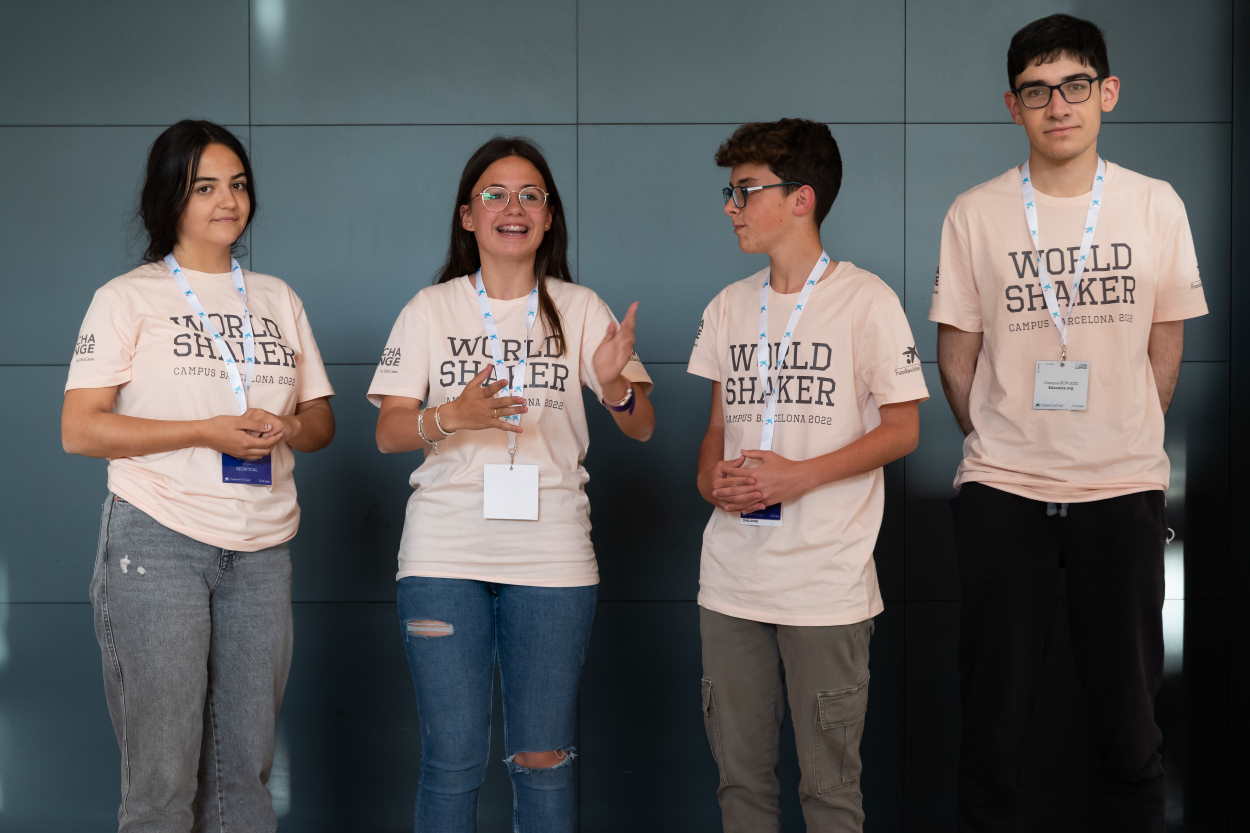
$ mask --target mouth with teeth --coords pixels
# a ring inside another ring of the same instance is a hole
[[[514,223],[498,224],[495,228],[496,233],[505,238],[514,238],[518,239],[526,237],[531,229],[528,225]]]

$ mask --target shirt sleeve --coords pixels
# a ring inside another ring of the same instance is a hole
[[[929,319],[935,322],[947,324],[967,332],[981,332],[983,328],[979,293],[976,286],[973,268],[973,260],[966,221],[957,201],[948,211],[943,224],[940,244],[939,263],[933,286]]]
[[[1165,215],[1159,240],[1159,249],[1157,261],[1157,287],[1152,322],[1183,320],[1208,313],[1196,253],[1184,203],[1169,184],[1164,197],[1160,202],[1165,206]]]
[[[110,283],[97,289],[80,328],[70,362],[66,389],[110,387],[125,384],[131,380],[133,360],[138,340],[138,318],[129,308],[119,290]]]
[[[619,323],[605,302],[596,295],[589,301],[586,311],[586,319],[582,328],[582,342],[580,349],[581,377],[585,386],[595,393],[596,397],[602,398],[601,382],[596,377],[593,364],[594,353],[602,342],[610,323],[614,322]],[[629,382],[645,385],[649,388],[654,384],[635,351],[620,373]]]
[[[299,351],[296,379],[296,402],[300,403],[334,395],[334,391],[326,373],[322,358],[303,304],[296,294],[291,292],[295,308],[295,325]]]
[[[859,323],[859,336],[856,341],[856,373],[861,383],[872,394],[877,406],[928,399],[928,392],[924,379],[921,360],[913,334],[897,296],[886,284],[880,283]]]
[[[716,382],[723,381],[721,368],[717,359],[718,354],[719,318],[725,292],[721,291],[706,307],[699,322],[687,368],[688,373],[706,378]]]
[[[366,394],[369,401],[380,408],[383,396],[393,395],[412,398],[425,402],[429,392],[429,371],[428,326],[424,303],[418,293],[402,310],[395,323],[381,355],[370,386]]]

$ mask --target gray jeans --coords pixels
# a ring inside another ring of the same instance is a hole
[[[285,545],[248,553],[211,547],[167,528],[129,503],[110,495],[103,508],[98,549],[90,590],[102,660],[106,699],[121,753],[121,801],[118,814],[120,833],[254,833],[272,833],[277,824],[267,784],[272,762],[277,717],[289,669],[292,645],[290,557]]]
[[[776,774],[780,729],[788,699],[801,771],[800,800],[808,833],[845,833],[863,831],[860,747],[868,701],[869,643],[874,623],[870,620],[846,626],[784,626],[736,618],[699,608],[703,660],[702,701],[707,736],[720,773],[718,792],[724,833],[774,833],[779,830],[780,791]]]

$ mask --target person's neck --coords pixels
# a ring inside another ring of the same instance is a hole
[[[1088,193],[1091,189],[1098,163],[1097,145],[1093,145],[1079,155],[1070,159],[1057,161],[1043,156],[1035,151],[1031,151],[1029,161],[1030,175],[1036,190],[1048,196],[1061,197],[1074,197]]]
[[[775,251],[769,253],[770,265],[770,286],[776,293],[787,294],[800,291],[824,248],[818,234],[814,229],[795,240],[787,241]],[[837,264],[830,262],[830,268]]]
[[[507,300],[523,297],[529,293],[535,285],[534,258],[508,259],[497,258],[483,253],[481,260],[481,269],[483,281],[488,297],[500,300]]]
[[[172,254],[180,267],[194,271],[215,274],[225,273],[231,270],[231,253],[230,248],[204,244],[186,243],[179,241],[174,247]]]

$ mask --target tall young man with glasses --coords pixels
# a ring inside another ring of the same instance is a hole
[[[1097,830],[1164,831],[1164,789],[1160,731],[1154,720],[1154,699],[1161,682],[1164,508],[1170,466],[1163,447],[1164,415],[1173,394],[1182,352],[1183,320],[1207,312],[1184,205],[1170,185],[1101,160],[1096,147],[1102,115],[1116,107],[1121,81],[1110,73],[1103,35],[1094,24],[1062,14],[1035,21],[1015,34],[1008,52],[1007,108],[1030,142],[1027,162],[958,196],[946,216],[930,315],[939,325],[938,349],[943,388],[965,436],[954,504],[962,597],[960,651],[963,716],[959,805],[962,831],[1019,831],[1031,814],[1023,802],[1022,765],[1033,756],[1026,746],[1045,656],[1060,583],[1066,586],[1067,614],[1077,671],[1089,705],[1095,784],[1093,808]]]
[[[883,511],[883,465],[912,451],[918,440],[918,402],[927,397],[914,340],[897,297],[882,280],[847,261],[834,262],[823,249],[819,229],[841,187],[842,163],[836,143],[825,125],[797,119],[743,125],[717,150],[716,163],[731,170],[723,207],[744,252],[768,254],[769,267],[723,289],[705,310],[687,370],[712,381],[711,415],[699,456],[697,487],[714,509],[704,534],[699,597],[703,660],[703,710],[709,742],[720,772],[718,794],[726,833],[766,833],[779,830],[779,790],[776,773],[780,724],[789,701],[801,769],[800,801],[810,833],[860,832],[863,824],[860,752],[868,695],[868,651],[873,619],[883,608],[872,555]]]

